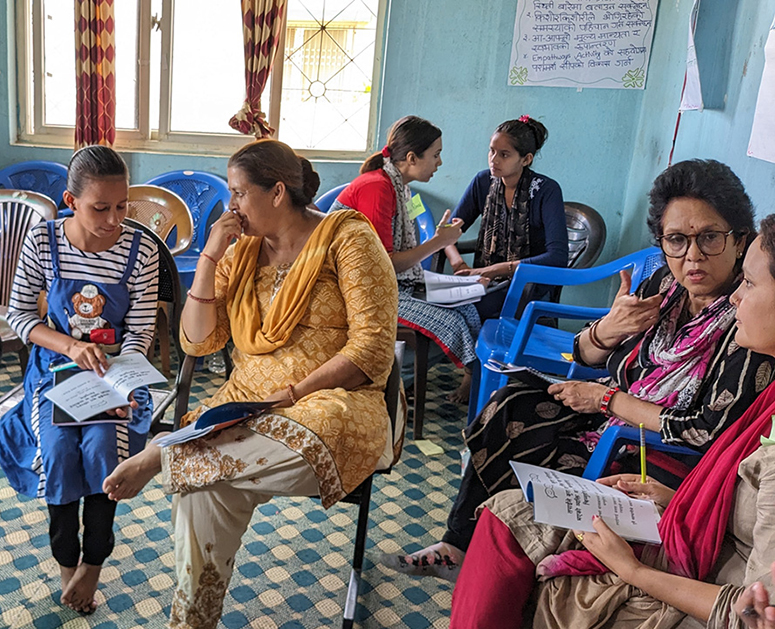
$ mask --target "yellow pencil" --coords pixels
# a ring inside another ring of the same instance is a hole
[[[641,475],[641,483],[647,483],[646,464],[646,450],[645,435],[644,424],[640,422],[639,426],[640,434],[640,453]]]

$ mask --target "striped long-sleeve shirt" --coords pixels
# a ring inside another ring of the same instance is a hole
[[[29,339],[29,334],[36,325],[43,323],[38,314],[37,301],[41,291],[48,292],[53,278],[53,270],[48,232],[45,223],[40,223],[32,228],[26,237],[15,276],[7,317],[8,323],[26,344]],[[121,347],[121,354],[131,351],[146,352],[152,340],[157,307],[159,255],[156,245],[148,236],[142,235],[137,260],[127,283],[130,305],[124,320],[124,335]],[[117,242],[109,250],[96,253],[84,252],[72,246],[64,234],[64,218],[56,221],[55,229],[60,263],[60,274],[63,279],[88,280],[108,284],[118,284],[123,276],[130,251],[135,229],[127,226],[122,226],[122,232]]]

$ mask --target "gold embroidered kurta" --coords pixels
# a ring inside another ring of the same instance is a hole
[[[344,356],[365,373],[370,382],[351,390],[340,388],[317,391],[301,399],[295,405],[246,423],[252,430],[282,443],[302,456],[312,468],[318,481],[322,503],[326,508],[349,493],[373,471],[386,445],[388,418],[383,391],[393,363],[397,316],[397,285],[391,262],[373,229],[364,221],[346,220],[337,229],[312,292],[308,307],[286,344],[270,353],[254,355],[235,349],[232,354],[234,368],[230,378],[203,406],[210,408],[227,402],[258,400],[298,382],[337,354]],[[227,314],[226,301],[234,253],[232,245],[218,264],[215,277],[217,326],[201,343],[191,343],[181,332],[181,343],[186,353],[200,357],[220,350],[231,336],[231,323]],[[276,267],[259,267],[255,276],[261,320],[265,320],[273,296],[282,281],[283,270]],[[185,479],[175,480],[176,460],[185,455],[183,449],[172,448],[168,458],[173,485],[185,490]],[[200,407],[184,416],[183,424],[193,421],[204,409]]]

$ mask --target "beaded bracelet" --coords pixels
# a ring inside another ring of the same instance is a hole
[[[509,261],[509,269],[508,267],[509,276],[512,276],[513,278],[514,270],[514,263],[513,261]]]
[[[292,405],[295,405],[298,401],[295,395],[295,394],[292,383],[287,386],[287,389],[290,401],[291,401]]]
[[[592,323],[589,329],[589,337],[590,341],[594,347],[602,351],[609,351],[613,350],[616,346],[607,346],[601,341],[597,335],[597,327],[602,319],[598,319]]]
[[[602,398],[600,406],[600,412],[606,417],[610,417],[613,415],[609,410],[609,406],[614,394],[620,391],[619,387],[609,387],[605,393]]]
[[[216,298],[215,297],[207,299],[198,297],[192,294],[189,289],[186,294],[189,298],[198,303],[207,304],[212,304],[216,302]]]
[[[200,256],[208,260],[217,266],[217,261],[211,256],[203,252],[200,252]]]

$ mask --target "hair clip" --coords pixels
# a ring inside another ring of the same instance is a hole
[[[522,115],[518,120],[523,123],[526,123],[530,120],[530,116],[528,115]]]
[[[391,152],[390,148],[386,145],[382,148],[381,153],[384,158],[389,158],[391,154]]]

